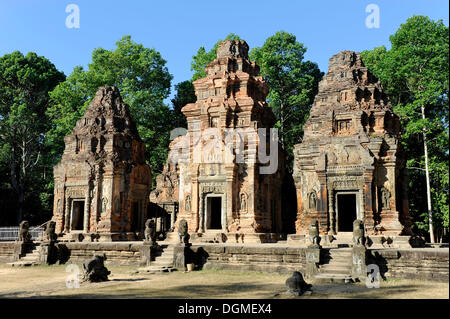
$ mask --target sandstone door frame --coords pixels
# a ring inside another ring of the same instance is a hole
[[[362,196],[362,191],[360,190],[334,190],[334,209],[335,213],[334,224],[335,222],[334,229],[338,235],[339,233],[339,200],[339,195],[355,195],[355,204],[356,214],[355,219],[362,219],[363,221],[361,214],[365,214],[361,206]]]
[[[201,199],[203,205],[201,205],[202,208],[200,212],[203,218],[201,219],[200,232],[209,231],[217,231],[221,230],[226,233],[227,225],[226,217],[227,219],[226,208],[226,194],[220,193],[211,192],[209,193],[203,193]],[[209,220],[210,217],[208,212],[209,208],[208,198],[212,197],[217,197],[221,198],[221,229],[212,229],[208,228]]]
[[[87,203],[85,198],[70,198],[70,214],[69,227],[69,231],[74,232],[87,232],[86,225],[86,218],[88,218],[88,216],[86,216],[86,209]],[[74,206],[75,202],[83,202],[83,211],[79,213],[79,218],[83,218],[83,229],[73,229],[73,222]]]

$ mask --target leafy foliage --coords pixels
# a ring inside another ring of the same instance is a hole
[[[242,40],[239,36],[231,32],[224,40],[219,40],[210,51],[206,52],[205,46],[202,46],[198,49],[197,54],[192,57],[191,66],[191,71],[194,71],[194,74],[191,79],[191,82],[201,78],[206,77],[205,69],[208,63],[212,62],[217,56],[217,49],[220,43],[224,41],[231,40]]]
[[[413,16],[406,21],[390,39],[393,48],[389,50],[381,46],[371,51],[363,51],[362,56],[365,63],[374,74],[380,78],[385,88],[387,88],[396,113],[402,116],[403,136],[402,143],[408,158],[407,165],[410,177],[410,207],[416,232],[424,232],[427,228],[428,220],[426,202],[426,191],[424,167],[424,148],[423,131],[426,135],[429,155],[432,201],[432,207],[434,218],[434,226],[442,232],[443,227],[448,228],[449,211],[448,204],[449,199],[448,178],[449,149],[448,144],[449,132],[448,101],[449,75],[448,71],[449,65],[449,29],[440,21],[434,21],[424,16]],[[423,120],[421,109],[423,105],[425,117]]]
[[[289,163],[293,160],[293,146],[301,141],[303,134],[303,126],[306,121],[315,96],[318,91],[318,84],[323,75],[316,63],[309,61],[304,61],[304,55],[307,49],[303,44],[298,42],[295,35],[282,31],[280,31],[266,40],[262,47],[256,47],[251,50],[250,54],[250,58],[258,63],[261,69],[261,74],[268,83],[270,90],[267,98],[269,106],[271,106],[277,119],[276,127],[280,130],[279,135],[282,145],[289,155]]]
[[[49,101],[48,92],[54,88],[57,84],[65,79],[64,74],[58,71],[50,61],[31,52],[25,56],[18,51],[0,57],[0,134],[1,140],[0,157],[1,165],[10,168],[5,173],[9,180],[3,179],[2,184],[7,190],[10,186],[13,190],[17,203],[17,222],[22,221],[25,200],[31,201],[34,189],[37,195],[41,190],[40,183],[45,175],[46,157],[42,156],[45,152],[45,145],[46,133],[49,127],[45,114]],[[13,222],[12,218],[5,217],[9,222]],[[41,202],[35,198],[38,207]],[[26,218],[33,217],[27,213]],[[2,173],[2,178],[6,177]]]
[[[186,104],[196,102],[195,89],[191,81],[187,80],[179,83],[175,85],[176,94],[175,97],[171,100],[173,108],[173,114],[172,121],[175,128],[180,127],[186,128],[187,126],[186,118],[185,117],[181,110]]]
[[[76,122],[83,115],[91,100],[100,86],[115,86],[119,88],[122,98],[130,107],[131,116],[136,123],[140,136],[146,144],[146,155],[154,175],[159,171],[164,163],[167,154],[171,117],[170,108],[163,101],[169,96],[172,77],[165,66],[166,62],[156,50],[147,48],[132,41],[130,36],[126,36],[117,42],[115,50],[95,49],[92,55],[92,61],[86,71],[80,66],[76,67],[66,81],[57,86],[50,94],[53,104],[47,113],[52,121],[52,126],[49,132],[49,144],[53,158],[57,161],[62,153],[64,146],[63,140],[64,136],[70,133]]]

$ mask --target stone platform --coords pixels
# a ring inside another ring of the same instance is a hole
[[[405,248],[424,247],[424,243],[411,236],[378,235],[369,235],[371,236],[366,236],[368,248],[378,249],[385,248]],[[321,240],[320,244],[324,247],[334,248],[335,247],[353,247],[352,238],[352,232],[347,233],[342,233],[335,235],[321,235]],[[298,245],[302,247],[306,247],[310,244],[309,235],[291,234],[287,236],[287,243],[291,245]]]
[[[215,231],[208,231],[203,233],[191,233],[190,241],[193,243],[243,243],[276,243],[280,239],[280,235],[275,233],[242,233]],[[172,243],[176,243],[179,241],[177,233],[172,232],[168,234],[166,241]]]
[[[272,272],[290,274],[294,271],[306,272],[306,257],[308,249],[291,240],[283,243],[193,243],[190,247],[200,268],[207,269],[226,269],[244,271]],[[444,281],[449,281],[449,248],[374,248],[368,247],[366,264],[375,264],[379,266],[382,277],[387,278],[402,278],[423,280]],[[144,244],[140,242],[115,242],[103,243],[99,242],[61,243],[56,244],[62,253],[60,263],[81,263],[90,258],[95,254],[107,254],[106,265],[134,265],[138,268],[141,261]],[[349,247],[324,247],[320,250],[325,256],[330,255],[335,262],[327,264],[327,260],[322,260],[318,265],[322,275],[328,273],[347,275],[348,251]],[[163,253],[156,257],[152,266],[158,266],[161,271],[165,266],[168,270],[176,255],[178,245],[168,242],[157,242],[163,248]],[[8,242],[0,242],[0,251],[3,255],[1,260],[6,263],[13,262],[12,244]]]

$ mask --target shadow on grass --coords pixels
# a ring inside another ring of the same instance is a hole
[[[403,294],[419,291],[419,287],[408,285],[404,285],[392,287],[368,288],[362,285],[345,284],[338,284],[336,285],[313,285],[313,295],[309,298],[338,299],[342,298],[347,299],[394,299],[398,298]]]
[[[6,294],[0,294],[0,298],[71,298],[79,299],[106,298],[145,298],[164,299],[169,298],[173,299],[184,298],[233,298],[238,293],[254,293],[259,291],[266,292],[272,291],[275,293],[280,287],[278,285],[245,284],[237,283],[232,284],[210,285],[189,285],[166,288],[160,288],[156,289],[141,287],[137,288],[127,287],[122,288],[106,286],[91,288],[96,288],[96,293],[92,293],[92,289],[88,292],[84,292],[68,294],[55,294],[43,296],[37,296],[23,297],[20,295],[30,295],[30,291],[23,291]],[[89,289],[86,285],[78,289]],[[111,293],[111,288],[114,289],[114,293]],[[128,280],[116,280],[119,281],[130,281]],[[71,290],[75,292],[76,288]],[[268,296],[274,295],[269,293]],[[105,293],[101,292],[105,289]]]
[[[61,294],[59,290],[53,294],[29,296],[33,292],[27,291],[22,291],[5,294],[0,294],[0,298],[52,298],[75,299],[91,299],[140,298],[144,299],[149,298],[156,299],[205,298],[209,299],[220,298],[273,298],[282,299],[287,298],[292,299],[284,294],[284,287],[274,284],[248,284],[234,283],[232,284],[208,285],[187,285],[168,288],[134,287],[120,287],[107,285],[99,287],[84,285],[81,286],[80,290],[84,290],[89,289],[89,291],[76,293],[76,289],[71,289],[72,291],[67,294]],[[392,287],[368,288],[361,285],[318,285],[313,285],[313,295],[309,296],[296,297],[296,298],[307,299],[375,299],[398,298],[403,294],[418,291],[418,287],[407,285]],[[134,280],[124,280],[120,279],[108,281],[112,283],[117,282],[138,281],[145,280],[142,278],[138,278]],[[259,293],[257,297],[254,292]],[[95,288],[95,292],[91,291]]]

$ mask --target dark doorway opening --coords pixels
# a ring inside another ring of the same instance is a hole
[[[356,198],[356,194],[337,194],[338,212],[338,232],[349,232],[353,231],[353,222],[357,217]]]
[[[81,200],[75,200],[77,201],[73,201],[72,208],[72,214],[71,229],[74,230],[83,230],[84,218],[84,208],[85,202]]]
[[[208,199],[209,215],[209,229],[222,229],[222,223],[221,219],[222,217],[222,198],[220,197],[209,197]]]

